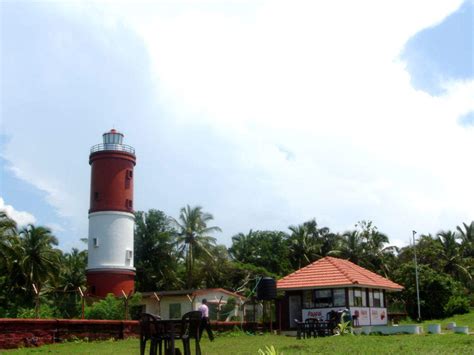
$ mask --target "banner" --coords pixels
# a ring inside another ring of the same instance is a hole
[[[370,308],[366,307],[350,307],[350,312],[353,319],[357,318],[358,322],[354,322],[354,324],[362,326],[369,325],[371,325],[370,314]]]
[[[308,309],[303,309],[302,311],[303,321],[304,321],[308,318],[323,318],[323,320],[326,320],[326,316],[329,312],[334,311],[341,311],[345,309],[345,307],[340,307],[338,308],[328,308]]]
[[[371,308],[370,314],[371,320],[371,325],[387,325],[387,312],[386,308]]]

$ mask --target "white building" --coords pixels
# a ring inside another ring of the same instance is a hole
[[[179,319],[186,313],[192,311],[197,310],[202,303],[203,298],[207,299],[207,303],[209,307],[211,320],[241,320],[244,316],[243,305],[247,299],[244,296],[221,288],[214,288],[210,289],[170,291],[143,292],[142,296],[143,312],[159,315],[163,319]],[[235,306],[230,309],[227,305],[231,299],[234,299]]]

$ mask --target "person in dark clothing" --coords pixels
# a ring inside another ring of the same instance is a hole
[[[203,330],[206,329],[209,338],[212,342],[214,339],[214,335],[213,335],[209,319],[209,309],[207,305],[207,299],[203,299],[201,305],[198,309],[201,313],[201,320],[199,332],[199,337],[201,337],[203,333]]]

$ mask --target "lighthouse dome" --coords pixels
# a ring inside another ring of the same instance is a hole
[[[133,155],[135,154],[134,148],[128,145],[123,144],[124,135],[116,130],[112,128],[111,130],[103,134],[103,143],[92,146],[91,150],[91,154],[102,151],[119,151],[129,153]]]
[[[106,144],[122,144],[124,135],[116,130],[115,129],[111,129],[110,131],[103,134],[103,143]]]

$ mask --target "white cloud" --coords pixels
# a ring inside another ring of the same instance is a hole
[[[87,95],[88,86],[76,92],[69,87],[75,82],[68,69],[60,72],[66,85],[50,92],[53,96],[62,90],[77,95],[77,103],[43,115],[43,121],[35,127],[44,135],[38,145],[38,156],[51,157],[48,161],[32,158],[30,149],[21,146],[36,133],[33,129],[22,131],[14,123],[6,156],[14,165],[18,176],[49,193],[49,202],[65,216],[70,216],[85,227],[88,196],[88,169],[85,151],[117,118],[129,144],[136,145],[138,157],[136,193],[137,209],[159,208],[174,216],[185,203],[200,204],[214,215],[226,234],[220,241],[228,243],[232,234],[252,228],[282,229],[311,217],[339,232],[361,219],[371,219],[394,240],[404,242],[412,230],[435,232],[474,218],[473,192],[474,169],[471,163],[474,132],[457,124],[458,117],[474,108],[474,82],[449,82],[447,93],[438,98],[410,87],[410,77],[398,56],[407,40],[422,29],[437,24],[460,6],[461,1],[270,2],[233,4],[234,11],[218,6],[181,3],[149,3],[133,6],[113,3],[79,6],[81,19],[88,35],[100,39],[83,50],[103,53],[104,49],[117,48],[104,56],[112,70],[102,75],[103,66],[94,66],[97,57],[78,58],[76,48],[68,46],[67,36],[62,36],[61,53],[86,74],[93,84],[99,87],[94,97]],[[66,22],[77,22],[75,10],[67,13]],[[115,94],[122,88],[133,97]],[[130,85],[127,81],[131,76],[139,78]],[[114,62],[127,52],[124,62]],[[138,38],[128,32],[135,30]]]
[[[52,222],[48,223],[46,223],[46,227],[50,228],[52,230],[53,234],[57,234],[59,232],[64,232],[67,230],[64,227],[59,224]]]
[[[29,224],[33,224],[36,222],[36,218],[31,214],[25,211],[18,211],[11,205],[9,205],[5,204],[4,200],[1,196],[0,199],[0,210],[4,211],[8,217],[12,219],[17,223],[18,227],[20,227],[25,226]]]
[[[474,170],[469,163],[474,133],[456,125],[459,115],[472,109],[474,101],[473,81],[451,83],[446,96],[434,97],[410,87],[410,77],[398,56],[407,40],[418,31],[438,23],[460,6],[461,1],[369,2],[267,2],[249,19],[199,11],[187,11],[170,18],[153,17],[148,23],[135,24],[144,37],[150,50],[162,93],[166,93],[167,105],[174,105],[174,112],[184,127],[190,121],[202,120],[239,148],[241,161],[237,163],[251,175],[264,174],[267,179],[262,198],[269,204],[258,208],[280,209],[286,212],[266,211],[273,216],[265,227],[284,228],[290,223],[314,216],[325,219],[334,229],[341,229],[361,218],[370,218],[392,234],[409,233],[414,226],[435,231],[440,228],[451,228],[460,221],[474,218],[473,194],[469,181],[474,178]],[[282,144],[294,153],[295,162],[287,162],[277,149]],[[461,169],[463,174],[452,173]]]

